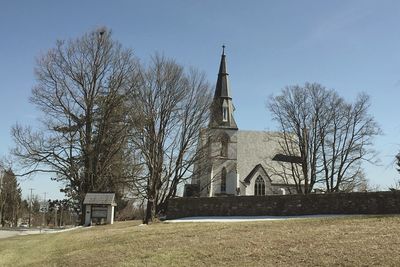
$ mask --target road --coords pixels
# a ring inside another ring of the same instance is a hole
[[[25,235],[38,234],[42,233],[43,234],[56,233],[68,231],[77,229],[82,227],[72,227],[74,228],[60,229],[43,229],[41,232],[40,229],[27,229],[7,230],[0,230],[0,239],[8,238],[9,237]]]

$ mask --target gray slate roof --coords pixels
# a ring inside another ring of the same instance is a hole
[[[241,181],[248,182],[256,168],[262,166],[263,168],[268,174],[273,184],[280,184],[285,182],[281,178],[273,174],[268,170],[268,166],[273,166],[277,168],[278,164],[274,161],[272,159],[276,154],[280,152],[279,147],[280,132],[253,131],[239,130],[237,134],[238,137],[237,142],[237,170],[240,176]]]
[[[116,206],[115,199],[115,193],[87,193],[84,200],[83,204],[103,205],[111,205]]]

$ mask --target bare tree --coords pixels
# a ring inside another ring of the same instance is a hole
[[[371,184],[370,180],[366,178],[364,171],[360,171],[354,178],[353,180],[348,180],[341,183],[339,189],[342,192],[375,192],[381,190],[379,185],[373,184]]]
[[[282,154],[292,157],[300,157],[300,162],[281,163],[279,175],[288,181],[293,181],[296,185],[298,193],[311,193],[315,184],[322,183],[326,186],[326,191],[331,192],[339,191],[347,183],[354,184],[355,180],[361,177],[361,162],[365,160],[372,161],[374,157],[374,152],[371,148],[373,137],[381,132],[373,118],[368,114],[369,98],[365,94],[361,94],[354,104],[347,103],[334,91],[317,84],[306,83],[303,87],[297,86],[286,87],[279,96],[271,97],[268,106],[282,133],[280,144]]]
[[[319,119],[321,107],[324,103],[325,93],[319,85],[315,84],[307,84],[303,87],[297,86],[286,87],[279,96],[271,97],[268,107],[277,122],[282,133],[282,139],[279,144],[283,154],[292,157],[300,156],[300,163],[293,162],[286,164],[281,162],[282,172],[279,174],[286,180],[291,180],[295,183],[298,193],[310,193],[315,183],[319,182],[318,175],[320,171],[319,164],[321,141],[318,135],[318,130],[317,123]]]
[[[127,159],[122,154],[127,145],[126,100],[135,88],[136,66],[136,61],[131,50],[122,48],[121,44],[112,40],[110,31],[104,28],[99,28],[75,40],[65,41],[57,41],[56,46],[38,59],[35,70],[37,84],[32,91],[31,102],[42,111],[42,129],[35,131],[28,127],[16,126],[11,130],[17,147],[12,151],[25,169],[24,175],[36,172],[49,172],[55,174],[54,180],[64,182],[66,194],[82,202],[87,191],[115,191],[122,176],[118,171],[118,163],[120,159]]]
[[[142,170],[142,175],[136,178],[137,191],[141,193],[147,200],[147,205],[144,224],[155,218],[156,214],[165,210],[168,198],[176,196],[178,188],[191,174],[193,165],[199,153],[196,149],[196,143],[199,137],[200,131],[206,124],[208,118],[209,106],[211,97],[209,87],[203,75],[192,69],[187,72],[179,65],[173,61],[162,56],[156,55],[148,68],[142,70],[140,89],[132,98],[132,106],[136,108],[131,112],[133,131],[130,141],[133,148],[137,150],[140,154]]]
[[[359,95],[354,104],[347,103],[335,94],[332,94],[332,98],[327,100],[328,108],[324,116],[320,118],[319,124],[319,133],[321,140],[321,146],[324,174],[324,179],[327,192],[335,192],[340,191],[340,187],[346,184],[356,184],[362,175],[362,170],[361,165],[362,161],[375,162],[374,158],[375,154],[371,148],[373,144],[373,137],[380,134],[380,130],[372,116],[368,114],[369,102],[369,97],[363,93]]]
[[[393,191],[397,191],[400,190],[400,180],[398,179],[396,179],[393,185],[389,186],[389,190]],[[400,153],[398,153],[395,157],[395,167],[398,172],[400,172]]]

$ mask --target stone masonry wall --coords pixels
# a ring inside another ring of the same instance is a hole
[[[303,195],[282,195],[260,196],[243,196],[215,197],[209,198],[205,197],[181,198],[170,199],[168,203],[167,219],[198,216],[261,216],[265,215],[276,216],[306,215],[317,214],[400,214],[400,192],[386,191],[388,192],[366,192],[344,193],[317,194]]]

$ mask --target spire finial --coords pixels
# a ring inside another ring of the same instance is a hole
[[[224,53],[226,45],[225,47],[225,44],[223,44],[222,47],[223,48],[222,55],[226,55]]]

